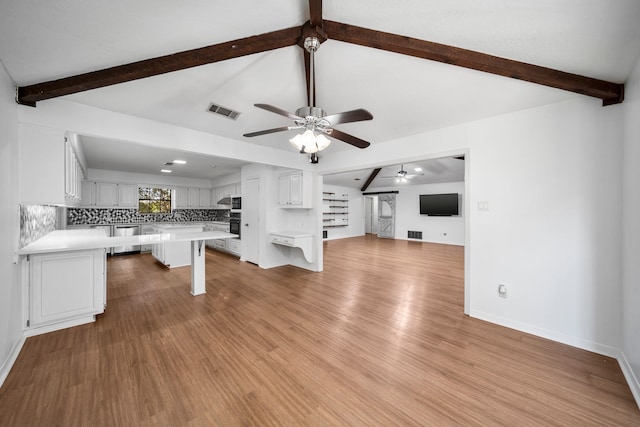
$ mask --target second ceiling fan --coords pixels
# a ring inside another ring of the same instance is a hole
[[[280,127],[244,134],[245,137],[252,137],[279,132],[299,129],[304,131],[290,140],[291,144],[302,153],[311,154],[311,161],[317,161],[317,152],[326,148],[331,142],[325,135],[330,136],[359,148],[367,148],[371,143],[332,127],[339,124],[369,120],[373,119],[372,113],[364,109],[357,109],[339,113],[327,115],[325,111],[315,106],[314,97],[315,92],[314,55],[320,44],[319,38],[313,37],[307,37],[304,41],[304,47],[310,55],[309,102],[309,106],[302,107],[292,113],[268,104],[253,104],[257,107],[289,118],[294,121],[294,125]]]

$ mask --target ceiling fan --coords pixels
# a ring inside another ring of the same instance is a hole
[[[389,176],[382,176],[379,178],[386,179],[395,179],[397,183],[398,182],[407,182],[407,180],[417,176],[421,176],[425,175],[421,173],[415,174],[409,174],[406,170],[405,172],[404,168],[402,163],[400,169],[395,175]]]
[[[315,82],[314,67],[314,54],[320,44],[318,37],[307,37],[304,41],[304,48],[310,54],[309,105],[296,110],[295,114],[268,104],[253,104],[257,107],[289,118],[294,121],[294,125],[280,127],[244,134],[245,137],[253,137],[283,131],[300,129],[304,132],[297,135],[289,141],[301,153],[311,154],[311,162],[317,162],[317,152],[327,148],[331,141],[324,135],[327,135],[362,149],[368,147],[370,143],[332,127],[339,124],[369,120],[373,119],[372,113],[362,108],[334,114],[327,115],[325,111],[315,106],[314,97],[314,86]]]

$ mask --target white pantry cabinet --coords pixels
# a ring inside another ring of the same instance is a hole
[[[44,254],[34,254],[29,256],[29,284],[30,298],[29,327],[34,328],[53,325],[57,323],[68,322],[84,318],[88,318],[104,312],[104,308],[106,304],[106,253],[104,249],[86,250]]]
[[[20,124],[18,149],[19,163],[19,199],[22,204],[44,204],[66,206],[77,206],[80,202],[82,173],[82,167],[64,131],[34,125]]]

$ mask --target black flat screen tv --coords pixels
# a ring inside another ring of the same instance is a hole
[[[428,194],[419,196],[420,210],[420,215],[437,216],[458,216],[458,193],[449,193],[447,194]]]

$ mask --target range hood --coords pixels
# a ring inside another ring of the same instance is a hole
[[[224,197],[218,201],[217,202],[218,205],[232,205],[231,198],[227,196],[228,197]]]

